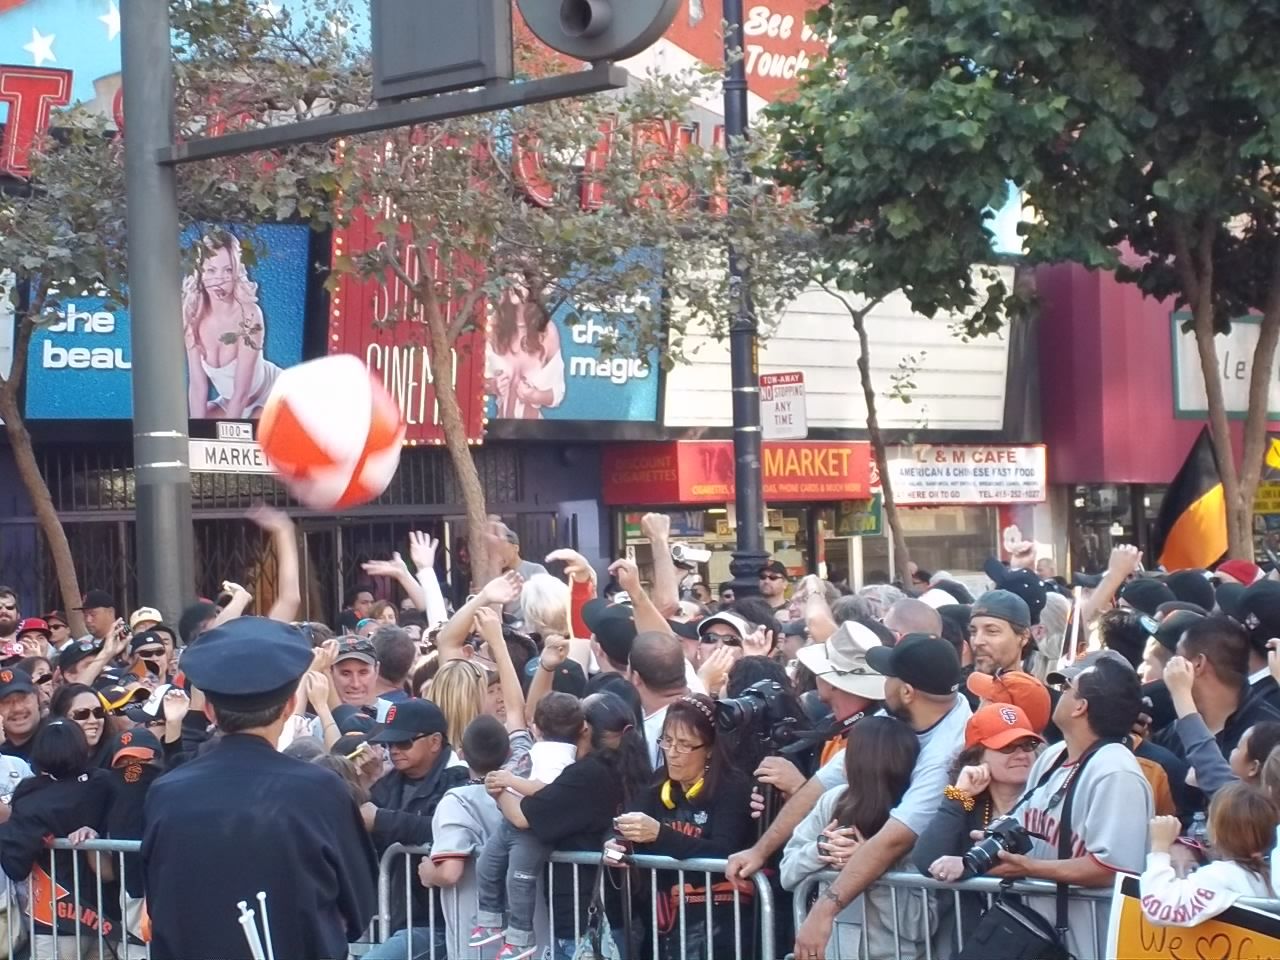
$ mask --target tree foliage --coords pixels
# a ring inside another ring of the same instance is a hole
[[[970,283],[967,270],[990,259],[990,213],[1011,180],[1023,190],[1032,215],[1021,226],[1027,255],[1033,262],[1072,262],[1115,271],[1117,278],[1191,310],[1210,402],[1211,426],[1228,500],[1232,554],[1251,552],[1251,503],[1261,470],[1266,418],[1266,388],[1280,326],[1280,252],[1276,163],[1280,156],[1280,5],[1271,0],[1159,0],[1135,5],[1089,0],[1064,4],[1046,0],[904,0],[832,0],[817,13],[817,26],[830,42],[827,58],[814,64],[794,102],[778,108],[784,177],[805,190],[861,271],[855,283],[872,291],[902,288],[923,313],[946,307],[973,310],[971,330],[989,329],[1016,295],[1001,283]],[[1254,362],[1243,464],[1237,471],[1219,382],[1213,334],[1250,312],[1263,315],[1263,328]]]

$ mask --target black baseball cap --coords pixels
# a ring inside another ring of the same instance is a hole
[[[990,557],[984,566],[984,571],[993,582],[996,589],[1015,594],[1025,602],[1029,615],[1028,625],[1037,625],[1040,621],[1040,615],[1047,602],[1047,590],[1043,582],[1033,571],[1024,569],[1011,570],[994,557]]]
[[[1167,575],[1164,581],[1177,600],[1197,605],[1207,611],[1212,609],[1214,604],[1214,589],[1208,578],[1208,571],[1201,569],[1190,569],[1173,572]]]
[[[954,646],[949,642],[927,634],[908,634],[895,647],[877,646],[866,651],[866,661],[872,669],[886,677],[894,677],[926,693],[944,695],[958,690],[962,675],[960,660]]]
[[[1222,612],[1241,622],[1244,616],[1240,609],[1241,601],[1248,588],[1241,584],[1233,582],[1224,582],[1217,585],[1214,596],[1216,607]],[[1260,581],[1264,583],[1275,581]]]
[[[80,639],[69,641],[60,651],[57,660],[57,666],[64,673],[73,668],[82,661],[93,657],[100,651],[100,645],[94,638],[87,636]]]
[[[1171,612],[1159,623],[1154,635],[1158,642],[1172,653],[1177,653],[1177,644],[1182,635],[1192,624],[1203,619],[1203,615],[1184,610]]]
[[[115,602],[109,593],[103,590],[95,589],[87,592],[83,597],[82,604],[78,609],[82,611],[86,610],[102,608],[115,608]]]
[[[149,629],[133,635],[130,640],[129,648],[129,652],[133,654],[137,653],[141,648],[149,646],[158,646],[164,649],[164,642],[161,636],[152,629]]]
[[[1149,578],[1139,578],[1129,582],[1119,592],[1119,600],[1153,617],[1161,605],[1178,599],[1167,585],[1157,580]]]
[[[1238,621],[1249,631],[1251,645],[1255,651],[1265,650],[1267,640],[1280,637],[1280,582],[1261,580],[1245,588],[1235,604]],[[1224,584],[1220,591],[1228,585]]]
[[[970,618],[984,616],[1006,621],[1016,628],[1022,630],[1028,629],[1031,624],[1031,614],[1027,602],[1017,594],[1001,589],[995,589],[982,594],[973,604],[970,613]]]
[[[374,718],[357,706],[348,704],[341,704],[332,710],[332,716],[340,734],[344,735],[356,733],[371,735],[381,729]]]
[[[760,573],[762,575],[766,573],[772,573],[780,575],[785,578],[788,577],[788,572],[784,563],[776,559],[771,559],[761,568]]]
[[[410,742],[420,736],[435,734],[447,735],[448,725],[442,710],[433,702],[416,698],[394,704],[388,708],[383,729],[368,740],[372,743],[399,744]]]
[[[1103,578],[1104,574],[1090,574],[1083,572],[1075,572],[1072,576],[1072,586],[1088,589],[1096,589],[1100,584]]]
[[[607,600],[598,597],[583,606],[582,615],[583,620],[609,659],[615,663],[624,664],[628,662],[632,645],[638,633],[635,623],[632,608],[625,604],[609,604]]]
[[[0,700],[14,693],[26,693],[33,694],[37,692],[30,674],[22,669],[6,669],[0,670]]]

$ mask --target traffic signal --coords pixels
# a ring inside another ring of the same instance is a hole
[[[518,7],[531,31],[545,44],[558,52],[589,62],[622,60],[640,53],[659,39],[673,22],[681,6],[682,0],[517,0]]]

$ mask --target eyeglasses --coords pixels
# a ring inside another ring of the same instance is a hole
[[[1010,755],[1021,752],[1034,753],[1038,746],[1038,742],[1029,738],[1020,740],[999,749],[998,752],[1004,755]]]
[[[675,741],[667,737],[663,737],[658,739],[657,743],[664,752],[670,755],[687,755],[699,749],[705,748],[708,745],[704,743],[696,744],[691,744]]]
[[[106,715],[106,711],[102,706],[76,709],[69,712],[70,719],[79,722],[85,721],[92,717],[98,719],[105,719]]]

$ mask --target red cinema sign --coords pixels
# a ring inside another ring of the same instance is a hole
[[[36,142],[49,128],[53,108],[67,106],[71,103],[72,72],[68,70],[0,65],[0,102],[8,105],[8,117],[3,131],[0,135],[0,173],[26,177],[30,172],[30,153]]]
[[[328,353],[350,353],[361,357],[397,400],[408,426],[406,440],[410,445],[445,442],[431,363],[430,332],[422,310],[403,281],[389,272],[385,283],[340,272],[331,300]],[[485,346],[483,333],[486,305],[482,298],[476,305],[472,330],[458,338],[452,357],[453,383],[468,441],[483,439]],[[350,225],[334,230],[332,248],[334,258],[364,252],[386,241],[377,228],[377,221],[361,212],[357,213]],[[399,263],[411,280],[416,280],[421,269],[418,258],[409,251]],[[452,322],[458,305],[455,301],[447,306],[447,320]],[[441,268],[432,256],[426,256],[428,270]]]

